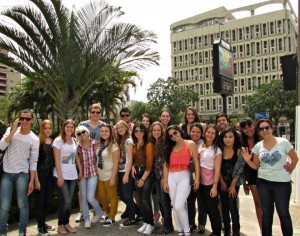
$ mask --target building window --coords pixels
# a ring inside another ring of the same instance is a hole
[[[239,40],[243,40],[243,29],[241,28],[239,28]]]
[[[182,51],[182,41],[179,41],[179,51]]]
[[[276,57],[272,57],[271,60],[271,68],[272,70],[276,70],[277,68],[277,66]]]
[[[258,86],[259,88],[262,84],[262,80],[261,77],[258,77],[258,84],[257,82]]]
[[[206,106],[207,110],[210,110],[210,100],[208,98],[206,101]]]
[[[274,22],[270,22],[270,33],[272,36],[275,32],[275,29]]]
[[[203,84],[200,84],[200,95],[204,95],[204,93]],[[202,106],[203,106],[203,105],[202,104]]]
[[[251,92],[252,88],[252,82],[251,78],[248,78],[248,86],[247,90],[250,90]]]
[[[263,25],[263,30],[262,28],[263,33],[262,31],[263,35],[263,36],[267,36],[268,35],[267,32],[267,25],[265,22]]]
[[[188,46],[188,42],[186,38],[184,41],[184,50],[186,51]]]
[[[217,108],[216,99],[212,99],[212,104],[213,102],[212,106],[212,110],[215,110],[213,111],[217,110]]]
[[[236,30],[232,30],[232,41],[236,41]]]
[[[261,42],[256,42],[256,54],[259,55],[260,55],[261,51],[260,53],[261,49],[260,46],[261,48],[260,43]]]
[[[176,52],[177,50],[177,43],[175,42],[173,42],[173,52]]]
[[[238,97],[235,97],[235,109],[238,109],[239,107]]]
[[[240,62],[240,74],[244,74],[244,62],[242,62],[244,61]]]
[[[237,75],[238,71],[237,73],[237,63],[234,63],[234,75]]]
[[[264,61],[264,71],[268,71],[269,69],[269,62],[268,58],[265,58]]]
[[[278,50],[281,51],[283,50],[283,40],[284,39],[280,38],[278,40]]]

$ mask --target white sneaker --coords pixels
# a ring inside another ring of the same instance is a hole
[[[92,218],[91,223],[96,223],[100,221],[101,215],[101,214],[97,215],[96,215]]]
[[[143,225],[137,230],[139,233],[143,233],[146,229],[147,225],[147,223],[143,223]]]
[[[104,213],[101,217],[100,221],[101,220],[106,221],[107,220],[109,215],[106,213]]]
[[[90,220],[85,220],[85,225],[83,226],[87,229],[91,228],[91,225]]]
[[[82,219],[83,221],[83,216],[82,212],[79,212],[76,217],[75,220],[77,223],[81,221]]]
[[[149,224],[147,224],[146,228],[143,233],[145,235],[151,235],[152,234],[154,230],[154,226],[152,226]]]

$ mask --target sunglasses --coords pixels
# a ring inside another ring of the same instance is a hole
[[[77,136],[81,136],[81,134],[85,134],[86,132],[84,129],[83,131],[76,134]]]
[[[122,114],[119,116],[124,117],[130,117],[130,114]]]
[[[263,127],[259,127],[259,131],[264,131],[264,130],[268,131],[270,128],[270,126],[267,126]]]
[[[26,121],[24,120],[29,121],[33,118],[25,117],[19,117],[19,121]]]
[[[98,114],[98,115],[102,112],[98,111],[92,111],[89,113],[94,114]]]
[[[173,133],[168,135],[168,136],[171,140],[173,137],[174,136],[178,134],[178,131],[174,131]]]
[[[144,129],[143,131],[142,129],[138,130],[137,129],[133,132],[136,133],[144,133]]]

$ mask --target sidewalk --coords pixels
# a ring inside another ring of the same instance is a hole
[[[79,231],[75,234],[69,234],[67,235],[81,236],[96,235],[115,236],[124,234],[128,235],[141,235],[136,230],[143,224],[140,221],[136,226],[128,228],[120,228],[119,225],[124,221],[120,217],[121,213],[124,211],[125,207],[124,203],[120,201],[118,209],[118,213],[116,217],[116,222],[113,226],[109,227],[104,227],[100,224],[92,225],[92,229],[84,229],[84,222],[76,223],[75,218],[77,214],[76,209],[71,216],[70,224]],[[241,234],[243,236],[258,236],[259,232],[259,227],[257,222],[253,200],[251,195],[249,196],[245,196],[242,187],[239,195],[240,203],[240,212]],[[300,207],[293,204],[294,199],[292,194],[290,208],[290,212],[292,217],[294,229],[294,236],[300,236]],[[276,211],[274,215],[273,232],[273,236],[278,236],[282,235],[280,228],[280,225]],[[29,224],[27,229],[28,235],[33,236],[38,235],[36,221],[32,219]],[[8,236],[18,236],[17,224],[10,225]],[[47,223],[56,227],[57,225],[57,220],[56,215],[49,215]],[[206,226],[207,229],[205,235],[209,235],[211,231],[209,219]],[[48,232],[52,235],[58,235],[55,230],[52,232]],[[160,223],[155,224],[155,229],[160,228]],[[177,235],[176,231],[169,235]],[[198,235],[196,230],[192,235]]]

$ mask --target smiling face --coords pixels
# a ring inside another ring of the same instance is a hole
[[[164,125],[162,126],[168,126],[169,122],[170,122],[171,118],[170,114],[166,111],[163,111],[159,118],[160,122]]]
[[[126,133],[126,128],[120,125],[117,125],[116,128],[118,134],[122,136]]]
[[[109,139],[111,134],[110,133],[110,129],[107,127],[102,127],[101,130],[101,138],[105,140],[108,140]]]
[[[101,117],[101,113],[100,109],[95,108],[91,108],[90,115],[90,119],[94,121],[99,121]]]
[[[159,139],[162,135],[162,130],[160,125],[156,124],[157,125],[153,125],[152,132],[152,134],[155,139]]]
[[[190,136],[193,141],[197,143],[200,139],[202,134],[200,128],[195,126],[196,127],[193,127],[190,131]]]
[[[255,132],[255,128],[254,124],[250,124],[252,125],[247,125],[240,130],[248,137],[253,137]]]
[[[75,130],[75,126],[73,124],[69,123],[64,126],[64,131],[66,136],[72,136],[73,135]]]
[[[213,143],[216,137],[216,130],[214,128],[211,127],[207,128],[207,129],[205,133],[205,137],[207,142],[212,143]]]
[[[227,132],[224,136],[223,139],[223,141],[224,145],[228,147],[232,147],[234,143],[235,139],[235,137],[232,131]]]
[[[33,124],[33,119],[32,114],[28,112],[23,112],[25,113],[20,113],[19,122],[21,129],[28,130],[30,129],[32,122]]]
[[[142,122],[145,126],[148,130],[150,126],[150,123],[149,118],[144,116],[142,120]]]
[[[272,135],[273,131],[271,125],[267,122],[263,122],[261,123],[260,123],[258,128],[259,132],[259,133],[262,137],[262,138],[266,137],[270,135]]]
[[[189,109],[188,111],[187,109],[186,115],[186,119],[188,122],[189,123],[193,123],[195,120],[195,115],[193,111]]]

